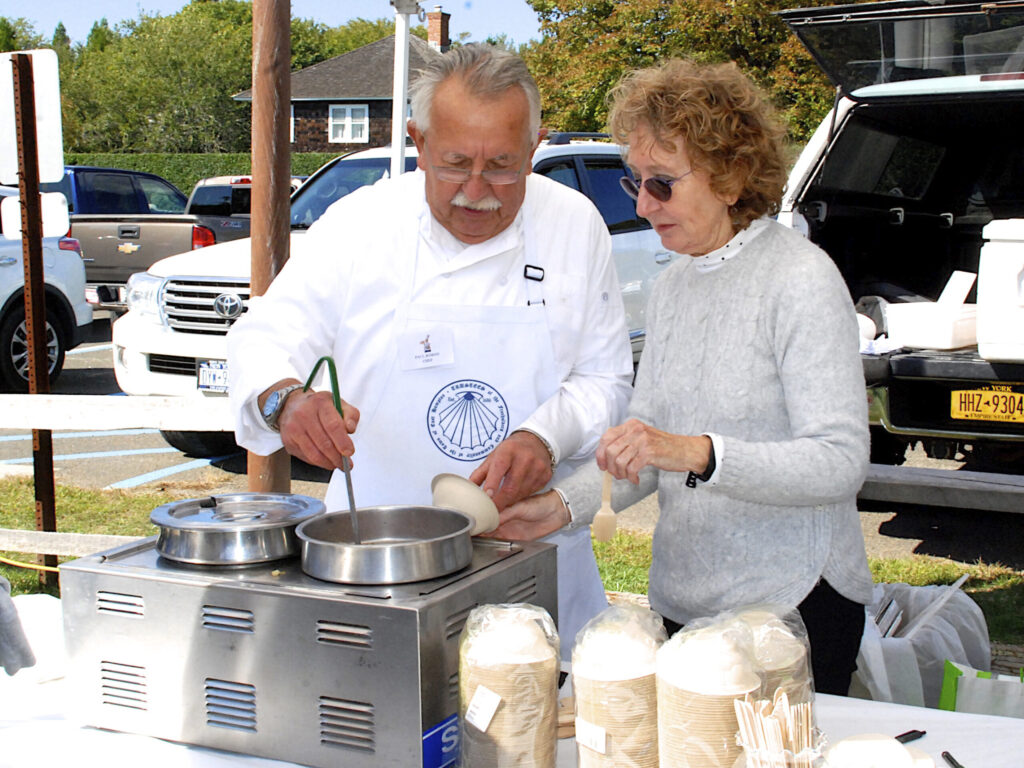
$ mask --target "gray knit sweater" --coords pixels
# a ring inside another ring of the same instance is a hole
[[[858,351],[858,328],[849,292],[829,256],[799,234],[773,221],[716,270],[701,273],[687,257],[666,270],[657,280],[647,310],[647,335],[629,415],[670,433],[689,435],[715,433],[723,439],[717,484],[687,488],[685,473],[644,470],[639,488],[621,480],[615,483],[612,506],[618,511],[657,490],[661,515],[654,534],[649,594],[653,609],[681,623],[728,609],[763,602],[797,606],[822,576],[845,597],[864,604],[870,601],[872,584],[855,499],[867,471],[869,446],[864,381]],[[577,525],[590,523],[600,503],[600,476],[593,462],[560,484],[570,503]]]

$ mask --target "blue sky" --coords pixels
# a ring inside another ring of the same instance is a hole
[[[122,0],[37,0],[31,4],[20,0],[0,0],[0,15],[12,18],[24,17],[32,23],[37,32],[49,38],[58,22],[63,22],[73,42],[84,42],[93,23],[105,17],[111,26],[123,20],[137,18],[140,13],[167,15],[175,13],[187,4],[187,0],[139,0],[133,3]],[[518,45],[539,38],[537,15],[524,0],[421,0],[420,6],[426,13],[439,4],[446,13],[451,13],[450,36],[456,40],[461,32],[470,32],[469,41],[481,41],[492,35],[504,33]],[[321,22],[330,26],[337,26],[355,18],[377,19],[394,17],[394,9],[388,0],[291,0],[292,16]]]

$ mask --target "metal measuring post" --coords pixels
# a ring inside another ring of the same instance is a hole
[[[46,314],[42,248],[42,217],[39,190],[39,167],[32,57],[27,54],[15,54],[11,57],[13,73],[19,178],[19,190],[22,207],[22,238],[24,273],[24,300],[28,350],[28,378],[30,394],[49,394],[49,363],[46,346]],[[33,429],[33,457],[37,531],[56,531],[55,491],[53,464],[52,431]],[[40,582],[49,585],[57,585],[56,573],[43,571],[40,576]],[[56,555],[43,554],[41,560],[44,566],[54,568],[58,565]]]

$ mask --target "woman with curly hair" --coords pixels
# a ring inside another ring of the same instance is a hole
[[[839,272],[826,254],[798,233],[768,218],[778,211],[786,176],[784,132],[768,102],[734,64],[705,65],[677,60],[629,74],[611,93],[610,127],[633,175],[621,181],[668,249],[686,256],[661,273],[646,310],[647,334],[628,419],[602,436],[595,465],[584,467],[553,490],[504,510],[496,536],[533,539],[560,527],[590,524],[599,506],[602,469],[630,483],[616,484],[612,506],[618,511],[657,490],[660,515],[654,535],[649,595],[652,608],[662,614],[670,634],[685,623],[726,610],[766,602],[799,608],[809,635],[816,691],[846,695],[853,672],[872,586],[855,500],[868,468],[869,436],[855,310]]]

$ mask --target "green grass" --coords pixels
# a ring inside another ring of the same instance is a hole
[[[901,582],[916,586],[953,584],[965,572],[970,576],[963,587],[985,614],[991,641],[1012,644],[1024,644],[1024,573],[1001,565],[980,563],[970,565],[934,557],[915,555],[909,558],[893,559],[870,559],[869,563],[875,582]],[[595,542],[594,547],[600,573],[607,590],[646,594],[648,585],[648,570],[651,558],[650,536],[620,532],[608,543]]]
[[[906,559],[871,559],[869,563],[876,582],[902,582],[917,586],[954,583],[964,572],[970,575],[964,587],[986,615],[991,641],[1024,645],[1024,573],[998,564],[966,564],[939,558],[915,555]],[[166,488],[160,493],[147,492],[89,490],[59,486],[56,490],[57,527],[59,531],[116,535],[150,536],[157,532],[148,520],[152,508],[178,498],[193,498],[203,493],[203,489],[192,487],[185,489]],[[599,571],[606,587],[610,591],[646,594],[651,557],[650,536],[620,531],[610,542],[594,542]],[[0,528],[35,529],[33,484],[30,478],[0,479]],[[0,564],[0,573],[11,581],[13,594],[42,591],[37,572]],[[0,551],[0,557],[34,563],[34,556]]]
[[[57,530],[63,532],[86,533],[110,535],[151,536],[158,531],[149,521],[149,514],[155,507],[182,496],[172,492],[163,494],[92,490],[57,485],[56,490],[56,504]],[[33,480],[29,478],[0,478],[0,528],[35,530],[35,501]],[[57,595],[57,588],[45,588],[40,585],[38,571],[0,564],[0,573],[12,583],[12,594],[30,593],[43,591]],[[35,564],[36,558],[30,554],[0,551],[0,557],[20,562]],[[59,558],[60,562],[72,558]]]

